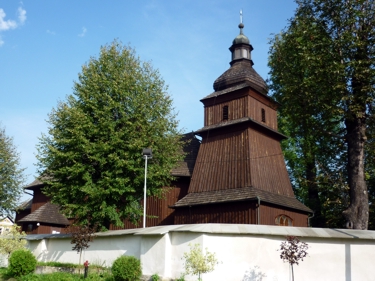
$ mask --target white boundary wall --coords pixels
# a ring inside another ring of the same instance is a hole
[[[204,281],[282,281],[291,280],[291,273],[289,265],[281,261],[279,249],[281,242],[285,241],[287,235],[296,236],[309,245],[308,255],[299,265],[294,267],[295,281],[301,281],[317,280],[358,281],[375,280],[375,231],[287,227],[252,225],[220,224],[199,224],[155,227],[140,229],[112,231],[98,233],[94,241],[88,249],[83,252],[82,261],[88,260],[92,263],[110,266],[116,258],[122,255],[131,255],[141,259],[143,275],[151,275],[157,273],[165,279],[178,279],[183,273],[183,253],[189,251],[189,244],[199,243],[203,249],[208,248],[209,252],[214,252],[220,262],[213,272],[202,275]],[[28,235],[28,240],[30,248],[39,261],[53,261],[79,263],[79,254],[71,250],[70,238],[66,235]],[[185,280],[197,280],[197,277],[186,276]]]

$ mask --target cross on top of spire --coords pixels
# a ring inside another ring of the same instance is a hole
[[[243,30],[244,26],[243,21],[243,17],[242,8],[240,11],[240,22],[239,26],[240,30],[240,34],[243,34]]]

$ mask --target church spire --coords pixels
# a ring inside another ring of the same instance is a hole
[[[244,35],[243,30],[244,27],[242,14],[242,10],[240,10],[240,23],[238,26],[240,30],[240,34],[233,40],[232,44],[233,45],[229,48],[232,53],[232,60],[230,64],[232,65],[237,61],[241,61],[245,60],[250,61],[251,65],[253,65],[253,63],[251,59],[251,52],[253,49],[247,36]]]

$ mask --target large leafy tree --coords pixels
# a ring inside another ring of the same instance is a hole
[[[17,206],[18,200],[22,194],[23,188],[22,188],[25,178],[23,173],[24,169],[20,167],[20,157],[13,142],[12,137],[7,136],[4,128],[0,128],[0,217],[4,216],[9,215],[14,212]]]
[[[123,219],[129,219],[136,223],[141,214],[140,200],[143,196],[144,170],[144,161],[142,157],[142,148],[152,147],[153,159],[149,161],[147,188],[148,195],[162,196],[162,187],[168,185],[171,179],[170,171],[181,158],[181,144],[176,117],[172,105],[172,100],[167,94],[167,88],[158,71],[152,68],[150,63],[140,61],[133,49],[115,41],[109,45],[102,47],[98,58],[92,58],[83,66],[77,82],[74,83],[73,94],[68,96],[66,101],[60,103],[49,115],[49,134],[41,136],[38,148],[38,168],[46,185],[44,192],[51,198],[52,202],[58,204],[65,215],[76,220],[76,224],[108,228],[110,223],[121,227]]]
[[[294,175],[307,181],[307,197],[311,207],[317,211],[318,216],[322,214],[324,203],[322,199],[332,203],[332,194],[342,195],[334,201],[340,204],[338,209],[346,208],[343,212],[348,228],[367,229],[369,216],[368,193],[365,178],[365,158],[366,130],[369,125],[369,117],[373,114],[372,109],[374,98],[374,36],[375,34],[374,0],[296,0],[298,8],[287,29],[273,39],[270,53],[271,87],[274,91],[276,99],[283,104],[281,114],[287,133],[291,132],[292,140],[290,144],[293,152],[290,158],[304,173],[300,176],[298,168]],[[349,186],[350,206],[345,206],[345,185]],[[324,183],[328,184],[331,195],[327,194]],[[328,211],[338,208],[326,206]],[[334,179],[330,184],[329,178]],[[345,172],[341,172],[345,166]]]

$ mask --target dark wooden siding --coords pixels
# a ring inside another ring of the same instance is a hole
[[[236,202],[220,204],[213,204],[209,205],[195,206],[184,208],[180,208],[176,209],[174,224],[184,224],[207,223],[225,223],[242,224],[246,224],[255,223],[255,217],[256,211],[254,210],[255,206],[255,203],[250,201],[244,201],[240,202]]]
[[[189,188],[190,178],[188,177],[181,177],[177,182],[176,180],[174,187],[168,187],[164,188],[166,192],[165,198],[159,199],[161,198],[151,197],[147,198],[146,211],[147,216],[146,221],[146,226],[148,227],[162,225],[172,225],[174,221],[174,214],[175,210],[168,207],[172,205],[187,194],[188,186]],[[128,220],[124,220],[124,227],[119,227],[112,225],[110,226],[110,230],[127,229],[135,228],[139,228],[143,227],[143,217],[141,217],[137,225],[135,225]],[[140,204],[143,206],[143,199]]]
[[[257,207],[257,202],[251,201],[240,201],[242,202],[237,202],[196,206],[185,208],[180,208],[176,209],[175,219],[174,224],[214,223],[222,223],[245,224],[258,224],[258,210],[259,212],[259,224],[264,225],[275,225],[275,220],[278,215],[286,215],[293,220],[293,226],[304,227],[308,227],[308,215],[292,210],[287,210],[267,203],[261,202],[259,210]]]
[[[32,203],[31,212],[33,212],[40,208],[42,206],[46,203],[49,202],[49,198],[41,192],[41,188],[38,188],[34,190],[33,200]]]
[[[247,105],[248,111],[248,115],[246,115],[252,118],[252,119],[261,123],[275,130],[277,130],[277,114],[276,110],[272,108],[261,102],[253,97],[250,97],[247,99],[248,103],[248,107]],[[266,110],[265,111],[265,122],[262,122],[262,109]]]
[[[203,138],[202,143],[197,158],[191,182],[189,189],[189,193],[194,192],[201,192],[253,186],[257,188],[283,195],[293,197],[294,195],[286,168],[284,159],[279,141],[256,130],[251,128],[231,132],[225,131],[208,132]]]
[[[277,108],[276,104],[264,96],[249,88],[250,89],[242,89],[236,92],[210,99],[204,101],[205,108],[204,109],[204,126],[207,126],[223,122],[223,107],[227,105],[228,107],[228,120],[233,120],[245,117],[249,117],[258,122],[260,122],[269,127],[277,131]],[[262,109],[265,109],[265,122],[262,122]]]
[[[250,149],[250,144],[247,132],[246,130],[242,130],[228,133],[216,134],[209,134],[203,139],[200,147],[190,185],[189,192],[198,192],[219,190],[251,186],[249,153]]]
[[[288,210],[269,204],[261,202],[260,211],[260,224],[265,225],[275,225],[275,219],[280,215],[286,215],[290,217],[293,221],[293,226],[302,227],[307,227],[308,225],[308,215],[297,211],[292,210]]]
[[[248,132],[250,145],[250,166],[252,181],[252,186],[268,191],[287,196],[294,197],[294,193],[290,181],[289,176],[287,172],[283,155],[279,141],[278,141],[251,128],[248,128]]]
[[[51,225],[46,225],[42,223],[41,222],[39,226],[34,222],[32,223],[33,222],[28,223],[26,222],[22,224],[22,231],[25,231],[27,235],[28,234],[52,234],[53,232],[54,231],[62,233],[67,233],[67,228],[59,226]],[[30,231],[28,227],[30,225],[32,225],[32,230]]]
[[[232,120],[241,118],[245,117],[248,111],[247,109],[248,101],[247,103],[248,97],[241,97],[241,98],[222,103],[216,104],[212,106],[205,107],[205,112],[204,117],[205,115],[204,125],[207,126],[218,123],[223,122],[223,107],[228,105],[228,120]]]
[[[25,210],[17,211],[15,222],[17,223],[18,221],[19,220],[30,214],[31,209],[27,209]]]

